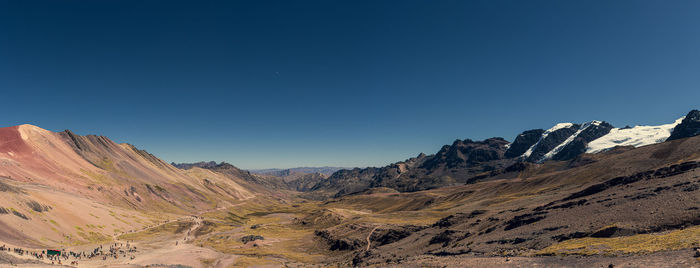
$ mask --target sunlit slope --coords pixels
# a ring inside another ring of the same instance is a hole
[[[78,136],[69,131],[61,132],[53,132],[29,125],[0,129],[0,175],[17,181],[40,184],[114,204],[134,208],[158,208],[168,210],[196,210],[209,208],[216,203],[252,197],[252,192],[231,179],[214,176],[208,180],[193,177],[146,152],[128,144],[117,144],[104,136]],[[225,192],[213,190],[205,184],[215,183],[228,190]]]
[[[421,254],[428,256],[478,255],[579,254],[616,254],[653,252],[663,250],[674,250],[693,247],[692,241],[683,237],[694,237],[694,229],[683,229],[698,224],[698,191],[700,187],[698,162],[700,158],[700,137],[692,137],[636,148],[622,148],[598,154],[587,154],[578,159],[565,162],[552,161],[530,166],[523,170],[498,179],[471,184],[410,193],[382,193],[349,195],[324,202],[325,206],[373,213],[372,217],[363,216],[375,225],[342,224],[326,229],[323,238],[328,240],[329,246],[342,242],[351,245],[346,252],[357,251],[351,256],[365,264],[378,264]],[[365,239],[378,222],[404,225],[393,232],[404,233],[405,237],[395,242],[378,246],[369,253],[362,252]],[[405,220],[417,215],[428,220],[433,220],[432,224],[421,223],[418,219]],[[387,221],[382,215],[392,215],[405,222]],[[410,225],[421,225],[421,230],[406,232]],[[435,216],[443,218],[434,222]]]
[[[155,220],[179,214],[191,214],[223,207],[239,201],[253,197],[260,187],[237,177],[199,169],[186,171],[178,169],[152,155],[129,144],[118,144],[103,136],[79,136],[69,131],[53,132],[30,125],[0,128],[0,180],[3,184],[0,190],[0,224],[10,227],[0,232],[0,242],[19,243],[26,245],[80,244],[111,239],[113,233],[148,224]]]
[[[22,184],[3,179],[0,188],[0,227],[0,244],[7,244],[24,247],[35,248],[42,246],[73,246],[107,242],[112,240],[112,234],[151,224],[171,216],[163,213],[146,213],[102,204],[80,196],[60,191],[53,190],[46,186]]]

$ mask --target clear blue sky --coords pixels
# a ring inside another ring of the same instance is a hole
[[[244,168],[311,166],[380,166],[422,153],[432,153],[457,138],[483,139],[497,135],[511,140],[524,129],[547,128],[557,122],[605,120],[617,126],[668,123],[700,105],[700,1],[517,1],[434,1],[326,1],[51,1],[1,0],[0,5],[0,126],[29,123],[57,132],[68,128],[79,134],[99,134],[143,148],[168,161],[224,160]]]

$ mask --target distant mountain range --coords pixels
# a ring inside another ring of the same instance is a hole
[[[325,166],[323,167],[300,167],[284,169],[273,168],[267,169],[254,169],[248,170],[249,173],[254,174],[267,176],[280,177],[280,178],[293,176],[297,176],[303,174],[319,174],[327,176],[339,170],[348,169],[347,167],[333,167]],[[215,167],[219,164],[215,161],[199,161],[201,162],[189,163],[177,163],[173,162],[170,164],[178,168],[187,170],[196,167],[210,169]]]
[[[279,176],[287,176],[294,173],[304,173],[308,174],[313,173],[318,173],[326,175],[329,175],[339,170],[343,169],[347,169],[347,167],[333,167],[326,166],[322,167],[300,167],[285,169],[279,169],[275,168],[267,169],[254,169],[248,170],[254,174],[266,175]]]
[[[672,123],[656,126],[641,126],[617,128],[604,121],[593,121],[581,124],[569,123],[560,123],[546,130],[540,129],[527,130],[518,135],[512,143],[497,137],[482,141],[464,140],[455,140],[452,145],[445,145],[436,154],[430,155],[421,154],[413,158],[378,168],[351,169],[339,170],[312,187],[309,197],[328,196],[340,196],[362,192],[371,188],[384,187],[404,192],[410,192],[475,182],[480,180],[497,178],[502,174],[523,170],[529,165],[552,160],[569,161],[581,160],[582,155],[604,152],[616,148],[629,149],[700,134],[700,111],[692,110],[684,117],[679,118]]]
[[[264,185],[271,189],[279,189],[299,191],[303,192],[308,191],[319,182],[325,180],[329,175],[343,168],[337,167],[303,167],[287,169],[265,169],[248,171],[239,169],[231,164],[224,162],[218,163],[214,161],[206,162],[202,161],[193,163],[171,163],[171,165],[180,169],[187,170],[194,168],[199,168],[211,170],[228,174],[242,178],[248,178],[248,180],[260,185]]]

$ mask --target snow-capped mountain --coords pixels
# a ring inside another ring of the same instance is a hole
[[[606,122],[600,121],[592,121],[582,125],[577,132],[572,135],[566,140],[544,156],[540,161],[548,159],[562,160],[566,159],[570,159],[584,152],[590,142],[600,138],[610,132],[613,126]]]
[[[617,128],[606,122],[597,120],[582,124],[566,123],[560,123],[547,130],[536,129],[523,132],[511,143],[505,155],[509,157],[517,157],[526,161],[539,163],[548,160],[565,160],[572,159],[583,153],[596,153],[608,150],[617,146],[629,146],[638,147],[662,142],[669,140],[692,136],[700,134],[700,111],[694,110],[687,115],[676,120],[672,123],[655,126],[640,126]]]
[[[559,123],[544,132],[537,142],[528,149],[521,157],[526,158],[532,160],[538,160],[542,159],[545,155],[553,151],[558,145],[563,143],[568,137],[575,133],[577,128],[580,126],[572,123]]]
[[[451,144],[444,145],[437,153],[431,155],[421,154],[417,157],[380,167],[358,168],[350,170],[339,170],[310,188],[311,192],[322,193],[337,197],[364,192],[372,188],[382,187],[393,189],[400,192],[411,192],[499,178],[513,178],[513,175],[540,165],[532,163],[541,163],[549,160],[556,161],[563,161],[575,159],[585,153],[598,153],[619,146],[632,146],[637,147],[700,135],[700,111],[693,110],[686,116],[672,123],[658,126],[641,126],[617,128],[604,121],[593,121],[581,124],[569,123],[560,123],[548,129],[535,129],[524,131],[511,143],[500,137],[495,137],[479,141],[468,139],[457,139]],[[563,168],[589,164],[593,162],[575,161],[561,167]]]
[[[631,146],[638,147],[662,142],[668,139],[674,129],[686,117],[681,117],[672,123],[656,126],[636,126],[629,128],[614,128],[606,135],[589,143],[585,153],[595,153],[607,150],[616,146]]]
[[[530,162],[541,162],[552,159],[559,160],[564,160],[573,158],[585,152],[588,143],[605,135],[614,127],[608,123],[601,121],[592,121],[584,124],[560,123],[543,132],[539,138],[519,157]],[[531,132],[525,132],[517,137],[514,145],[518,140],[523,134]]]

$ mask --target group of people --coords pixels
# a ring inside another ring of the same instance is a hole
[[[130,255],[130,259],[134,259],[136,257],[130,253],[135,253],[137,249],[134,245],[133,248],[128,241],[125,246],[123,243],[114,243],[112,246],[111,244],[107,253],[105,253],[101,251],[100,252],[103,256],[103,260],[106,260],[108,258],[112,258],[117,259],[121,256],[125,258],[129,255]],[[100,251],[102,248],[102,246],[100,246]]]
[[[84,251],[78,252],[62,250],[57,254],[49,254],[49,252],[44,250],[27,250],[20,248],[10,248],[3,245],[0,247],[0,251],[4,251],[13,252],[20,256],[29,255],[34,257],[38,260],[42,260],[46,259],[52,262],[50,264],[62,264],[62,262],[71,259],[70,265],[78,266],[78,260],[86,259],[90,259],[102,257],[102,260],[107,260],[107,258],[112,258],[117,259],[121,257],[125,258],[129,257],[131,260],[135,259],[134,253],[137,252],[137,248],[128,242],[126,244],[122,243],[116,243],[109,245],[109,249],[105,252],[102,245],[95,248],[92,252],[88,253]]]
[[[33,257],[38,260],[42,260],[46,259],[52,261],[52,264],[57,261],[61,265],[61,261],[62,255],[64,260],[68,260],[68,256],[63,252],[60,254],[54,255],[48,254],[48,252],[44,250],[27,250],[20,248],[10,248],[5,245],[0,246],[0,251],[5,251],[12,252],[20,256],[28,255]]]
[[[103,261],[109,258],[117,259],[121,257],[126,258],[135,259],[134,253],[137,252],[137,248],[128,241],[125,243],[116,243],[110,244],[107,251],[103,251],[103,245],[98,246],[88,253],[84,251],[79,252],[60,250],[58,254],[50,254],[50,252],[46,250],[27,250],[20,248],[11,248],[4,245],[0,246],[0,251],[4,251],[13,252],[20,256],[28,255],[32,256],[38,260],[47,260],[51,261],[51,264],[61,264],[71,259],[70,265],[77,266],[79,260],[87,259],[89,260],[101,257]],[[191,218],[195,220],[204,218],[200,216],[192,215]],[[190,235],[191,230],[188,230],[187,234],[183,240],[187,241]],[[175,219],[173,220],[167,220],[162,223],[164,224],[179,220]],[[144,230],[160,225],[156,225],[154,226],[148,226],[141,228]],[[127,233],[135,232],[132,230]]]

